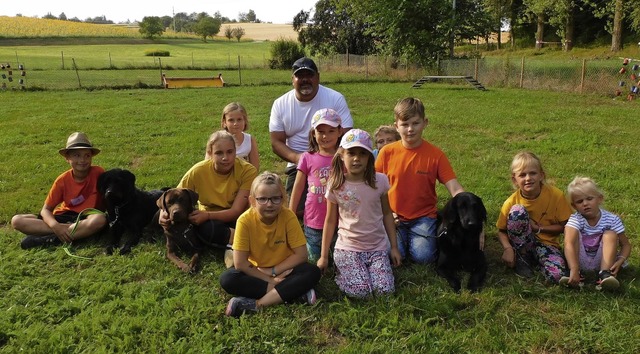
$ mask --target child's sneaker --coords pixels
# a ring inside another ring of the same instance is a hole
[[[316,294],[314,289],[312,288],[302,296],[303,299],[305,303],[309,305],[313,305],[316,303],[317,299]]]
[[[249,298],[243,297],[232,297],[228,303],[225,311],[225,315],[228,316],[238,317],[246,313],[253,313],[257,312],[256,301],[257,300]]]
[[[605,270],[601,270],[598,274],[598,278],[596,282],[596,290],[611,290],[615,289],[619,287],[619,281],[615,277],[611,275],[610,271]]]
[[[58,238],[55,234],[51,234],[44,236],[39,236],[27,235],[21,242],[21,249],[28,249],[41,246],[49,246],[62,244]]]

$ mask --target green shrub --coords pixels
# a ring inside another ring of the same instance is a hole
[[[270,69],[290,69],[295,61],[301,57],[305,56],[304,49],[301,44],[294,40],[280,38],[271,44],[271,50]]]
[[[152,49],[147,49],[149,50],[145,50],[145,56],[162,57],[168,57],[170,56],[170,52],[166,50]]]

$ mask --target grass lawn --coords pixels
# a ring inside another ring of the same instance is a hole
[[[61,248],[20,250],[21,235],[8,226],[12,214],[38,212],[55,177],[69,167],[57,152],[72,131],[84,131],[102,152],[93,162],[108,169],[118,167],[133,170],[140,188],[151,189],[176,185],[185,171],[203,157],[207,136],[219,126],[221,110],[230,101],[240,101],[247,109],[251,126],[249,132],[257,137],[263,170],[284,171],[284,166],[269,149],[268,119],[273,99],[290,89],[290,85],[250,86],[211,89],[42,92],[0,92],[0,149],[5,152],[0,169],[0,290],[0,352],[210,352],[283,353],[510,352],[634,353],[640,348],[638,258],[633,250],[629,267],[620,274],[622,289],[613,293],[597,293],[590,282],[583,292],[545,285],[541,276],[534,280],[521,280],[500,263],[501,251],[494,224],[501,204],[512,191],[509,173],[510,158],[521,149],[531,150],[541,157],[549,182],[563,189],[577,173],[595,178],[607,195],[604,207],[621,215],[632,244],[637,251],[640,205],[638,194],[638,102],[585,95],[502,89],[481,92],[464,85],[456,86],[428,84],[413,90],[410,83],[332,83],[347,99],[357,126],[372,132],[378,125],[392,123],[394,102],[405,96],[417,96],[425,102],[430,122],[423,137],[445,150],[464,188],[482,197],[489,213],[487,236],[488,279],[485,288],[479,294],[455,294],[430,266],[404,265],[395,271],[397,292],[393,296],[360,302],[342,297],[330,274],[323,278],[317,290],[320,301],[313,307],[297,304],[271,307],[255,316],[233,319],[222,316],[229,296],[221,290],[217,279],[223,269],[222,252],[212,251],[201,260],[202,270],[193,277],[182,273],[164,257],[164,241],[160,235],[151,235],[128,256],[104,256],[104,238],[79,242],[74,248],[75,254],[93,258],[89,261],[68,257]],[[445,188],[438,187],[441,205],[448,198]]]

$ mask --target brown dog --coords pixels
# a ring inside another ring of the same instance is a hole
[[[198,199],[198,194],[190,189],[182,188],[173,188],[164,192],[161,197],[157,200],[157,204],[161,211],[165,211],[168,215],[170,222],[168,225],[163,225],[164,233],[166,238],[167,258],[175,264],[183,271],[188,273],[192,273],[196,272],[200,253],[204,250],[204,245],[197,235],[197,232],[189,221],[188,216],[195,210]],[[175,253],[178,249],[188,254],[193,254],[188,265]]]

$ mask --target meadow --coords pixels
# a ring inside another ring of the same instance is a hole
[[[430,266],[406,264],[396,270],[396,295],[361,301],[344,298],[328,273],[317,287],[319,302],[313,307],[294,303],[270,308],[254,316],[235,319],[222,316],[228,297],[217,283],[223,269],[222,252],[210,251],[203,259],[201,272],[186,276],[166,259],[163,236],[151,233],[127,256],[104,256],[104,236],[74,244],[73,253],[91,260],[70,257],[60,248],[20,250],[21,235],[8,225],[13,214],[38,212],[54,178],[69,167],[57,152],[72,131],[84,131],[102,151],[93,162],[106,168],[127,168],[136,174],[139,188],[150,189],[175,186],[186,170],[202,158],[208,134],[218,128],[222,108],[231,101],[239,101],[247,108],[251,125],[249,132],[257,137],[263,170],[283,172],[284,164],[270,151],[268,121],[272,101],[291,88],[289,70],[264,70],[269,43],[214,41],[204,43],[191,39],[149,41],[133,38],[89,35],[96,27],[84,29],[79,36],[25,35],[25,31],[44,22],[14,28],[8,38],[0,38],[0,62],[25,62],[29,83],[39,77],[54,88],[76,80],[69,58],[77,58],[83,82],[88,72],[109,73],[91,85],[114,87],[149,76],[157,80],[157,59],[142,56],[149,48],[169,49],[173,56],[162,61],[179,75],[199,75],[191,69],[221,69],[229,87],[216,89],[146,90],[0,91],[0,147],[4,153],[0,174],[0,353],[175,352],[318,353],[489,353],[635,353],[640,346],[638,267],[637,250],[640,208],[637,175],[638,102],[606,96],[496,88],[481,92],[464,85],[427,84],[418,89],[410,89],[412,72],[403,70],[405,76],[385,69],[374,79],[353,68],[336,70],[329,61],[319,61],[323,83],[345,94],[357,126],[372,132],[378,125],[392,123],[392,109],[399,97],[416,96],[425,102],[430,122],[423,136],[445,150],[464,188],[482,197],[490,215],[486,226],[489,269],[487,282],[482,292],[455,294]],[[496,238],[495,221],[502,203],[512,191],[508,169],[513,154],[526,148],[541,156],[549,182],[563,189],[576,174],[592,176],[606,192],[605,207],[621,215],[633,246],[630,267],[622,272],[619,292],[603,293],[595,291],[591,280],[582,292],[546,285],[541,278],[522,280],[500,263],[501,248]],[[231,70],[238,55],[253,65],[242,73]],[[544,51],[537,58],[567,59],[572,54]],[[445,188],[437,187],[441,205],[448,197]],[[539,59],[542,67],[562,65]],[[504,50],[503,55],[519,58],[518,53]]]
[[[291,88],[289,83],[258,86],[234,86],[222,89],[64,91],[40,92],[0,92],[0,147],[4,154],[0,172],[0,292],[0,352],[135,352],[360,353],[430,352],[633,353],[640,347],[640,326],[636,320],[640,299],[637,250],[640,209],[636,157],[638,153],[637,103],[597,96],[494,88],[482,93],[467,86],[427,84],[414,90],[409,82],[387,83],[333,82],[329,85],[345,94],[357,126],[372,132],[378,125],[392,123],[392,108],[399,97],[414,96],[424,100],[430,121],[423,137],[445,150],[463,186],[482,197],[490,215],[486,226],[489,269],[487,284],[481,292],[455,294],[431,267],[407,264],[395,270],[397,292],[392,296],[360,301],[344,298],[328,273],[317,287],[319,302],[313,307],[294,303],[270,308],[256,315],[237,319],[222,316],[228,297],[219,287],[218,278],[224,267],[221,252],[213,251],[204,256],[201,272],[192,276],[183,274],[165,258],[163,237],[151,234],[128,256],[104,256],[104,237],[76,243],[72,251],[91,260],[68,257],[61,248],[20,250],[21,235],[8,226],[12,214],[38,211],[54,178],[69,166],[57,153],[72,131],[83,130],[102,151],[93,162],[106,168],[127,168],[136,174],[138,186],[146,190],[175,185],[189,167],[202,158],[208,134],[219,127],[220,111],[230,101],[241,101],[247,108],[251,125],[249,132],[257,137],[263,170],[284,171],[284,165],[270,150],[267,124],[272,100]],[[526,149],[539,154],[547,171],[548,182],[563,189],[576,174],[592,176],[606,192],[605,207],[621,215],[634,248],[628,269],[622,271],[620,290],[609,294],[595,291],[591,281],[581,292],[544,284],[541,276],[531,280],[520,279],[501,264],[495,224],[500,205],[512,191],[508,168],[513,154]],[[438,189],[441,204],[449,197],[441,185]]]

